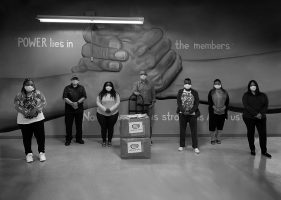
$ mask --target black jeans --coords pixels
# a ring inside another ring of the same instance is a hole
[[[259,119],[255,119],[247,118],[243,117],[243,121],[245,122],[247,129],[247,134],[249,146],[251,151],[255,151],[255,146],[254,141],[255,143],[255,127],[257,128],[259,136],[259,142],[262,153],[266,153],[267,151],[267,139],[266,122],[266,118]]]
[[[185,141],[186,133],[187,123],[189,123],[190,129],[191,130],[192,146],[194,148],[198,148],[197,130],[197,117],[190,115],[185,115],[180,113],[179,115],[180,133],[180,147],[185,147]]]
[[[33,133],[37,141],[38,147],[38,152],[45,152],[45,137],[44,120],[36,122],[29,124],[19,124],[20,129],[21,129],[23,141],[25,152],[26,156],[28,153],[32,153],[32,148],[31,150],[32,142]]]
[[[99,123],[101,127],[101,134],[103,142],[106,142],[107,134],[108,132],[108,142],[111,142],[113,136],[114,130],[114,126],[117,121],[119,113],[113,114],[115,115],[107,116],[103,115],[99,113],[97,113],[97,118]]]
[[[72,127],[74,119],[75,119],[76,133],[76,140],[81,140],[82,138],[82,127],[83,115],[83,111],[81,112],[66,112],[65,115],[66,134],[66,139],[67,141],[71,141],[72,139]]]

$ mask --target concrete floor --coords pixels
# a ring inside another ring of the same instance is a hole
[[[274,200],[281,199],[281,137],[268,138],[268,151],[274,156],[270,160],[260,155],[259,145],[256,157],[250,156],[246,138],[225,138],[220,145],[214,145],[209,144],[208,138],[200,138],[200,154],[196,155],[192,152],[190,146],[183,152],[177,152],[178,144],[177,138],[155,138],[152,148],[152,159],[121,160],[119,156],[119,139],[114,139],[112,148],[102,148],[98,139],[87,138],[84,145],[73,143],[70,147],[65,147],[62,139],[48,138],[46,142],[46,151],[47,159],[46,163],[40,163],[37,157],[34,163],[27,164],[24,159],[22,140],[18,139],[0,139],[0,200],[7,200],[109,200],[159,200],[252,200]],[[37,155],[37,147],[34,139],[33,152]]]

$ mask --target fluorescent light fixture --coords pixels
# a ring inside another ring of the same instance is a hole
[[[144,18],[142,17],[108,17],[88,16],[62,16],[42,15],[37,15],[37,19],[41,22],[61,23],[93,23],[112,24],[143,24],[144,22]]]

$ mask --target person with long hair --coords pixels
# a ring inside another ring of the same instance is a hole
[[[222,83],[219,79],[215,79],[217,80],[214,80],[213,88],[209,91],[208,96],[208,102],[209,108],[208,106],[209,116],[209,129],[211,136],[211,144],[220,144],[221,142],[220,136],[224,126],[225,119],[229,118],[228,117],[228,114],[229,96],[226,90],[222,87]]]
[[[266,94],[262,92],[260,92],[259,87],[257,81],[253,80],[251,80],[248,84],[248,90],[243,96],[242,100],[244,107],[243,116],[243,120],[246,125],[247,129],[247,133],[248,141],[251,153],[251,155],[255,156],[256,155],[255,146],[255,127],[257,128],[259,136],[259,142],[261,150],[261,154],[265,156],[269,158],[273,157],[267,152],[267,141],[266,114],[268,107],[268,99]]]
[[[119,114],[119,110],[118,110],[120,103],[120,98],[119,94],[115,91],[113,83],[109,81],[108,81],[106,82],[105,82],[102,89],[97,97],[96,102],[98,107],[97,108],[97,118],[101,128],[102,146],[105,147],[106,145],[110,147],[112,144],[112,140],[114,132],[114,126],[117,121]]]
[[[14,100],[15,108],[18,112],[17,117],[17,123],[21,129],[23,141],[26,157],[26,162],[33,162],[33,153],[31,148],[32,144],[32,137],[34,133],[34,135],[37,141],[38,147],[39,156],[39,160],[42,162],[46,160],[45,149],[45,138],[44,119],[43,109],[46,105],[46,99],[44,95],[40,91],[36,89],[34,81],[28,78],[24,80],[22,87],[21,92],[17,94]]]

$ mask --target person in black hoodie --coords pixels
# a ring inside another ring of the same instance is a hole
[[[198,108],[199,104],[199,96],[197,91],[191,88],[191,79],[187,77],[184,81],[184,88],[179,90],[177,96],[177,113],[179,114],[180,134],[180,147],[177,149],[182,152],[185,146],[185,135],[187,124],[188,122],[191,130],[192,144],[195,153],[199,154],[200,152],[198,148],[197,131],[197,117],[201,116],[200,115],[200,112]]]
[[[221,144],[220,135],[224,125],[225,119],[227,119],[228,115],[227,111],[228,111],[229,100],[229,96],[227,92],[222,86],[221,82],[219,79],[215,79],[217,80],[214,80],[214,84],[213,88],[209,91],[208,98],[208,102],[209,108],[208,106],[209,114],[209,129],[211,136],[211,144],[216,144],[214,143]]]
[[[251,80],[248,85],[248,90],[243,96],[242,100],[244,107],[243,117],[243,121],[245,122],[247,129],[247,134],[249,145],[251,151],[251,155],[256,155],[254,141],[255,143],[255,127],[257,128],[259,136],[259,141],[262,155],[266,156],[266,157],[270,158],[272,157],[267,151],[267,141],[266,118],[266,114],[268,107],[268,99],[265,93],[260,92],[259,87],[256,81],[255,80]]]

